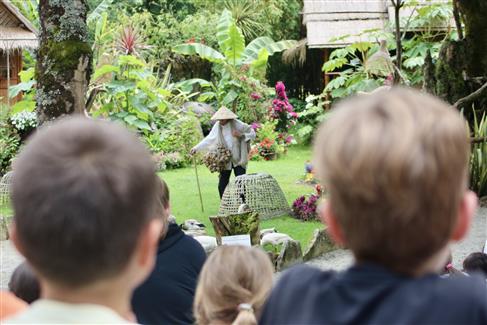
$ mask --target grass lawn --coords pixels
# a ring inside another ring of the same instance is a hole
[[[214,232],[208,217],[217,214],[220,202],[217,188],[218,174],[211,174],[205,166],[199,165],[198,170],[205,212],[201,212],[194,167],[165,171],[159,174],[168,184],[171,194],[172,212],[176,217],[179,224],[188,219],[197,219],[206,225],[209,234],[213,234]],[[307,147],[296,146],[290,148],[287,155],[275,161],[250,161],[248,167],[248,173],[263,172],[270,174],[278,181],[290,205],[300,195],[312,193],[314,189],[309,186],[296,183],[304,173],[304,163],[311,158],[311,149]],[[262,221],[261,228],[268,228],[275,227],[280,232],[287,233],[293,238],[300,241],[304,250],[312,236],[314,230],[323,226],[318,222],[302,222],[289,216],[283,216],[278,218]]]

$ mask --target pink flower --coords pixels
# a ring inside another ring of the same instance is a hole
[[[285,90],[285,86],[283,82],[279,81],[276,84],[275,89],[278,96],[279,97],[287,102],[287,96]]]
[[[260,128],[261,126],[261,124],[257,122],[255,122],[251,124],[251,127],[254,131]]]
[[[285,140],[286,143],[288,144],[292,142],[293,138],[293,136],[289,135],[291,136],[287,136]]]
[[[255,92],[252,92],[250,95],[250,97],[254,100],[258,100],[262,98],[263,97],[259,94]]]
[[[298,114],[296,112],[292,111],[291,110],[290,114],[292,118],[298,118]]]

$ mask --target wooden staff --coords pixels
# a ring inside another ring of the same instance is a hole
[[[196,160],[196,158],[193,154],[193,160],[195,172],[197,183],[198,190],[199,194],[201,208],[202,212],[204,212],[204,208],[203,203],[201,191],[198,174]]]

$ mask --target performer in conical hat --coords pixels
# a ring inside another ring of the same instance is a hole
[[[218,188],[221,199],[226,187],[228,185],[232,169],[236,177],[246,173],[248,158],[248,154],[250,150],[250,141],[255,139],[255,131],[247,124],[239,120],[237,115],[223,105],[210,119],[216,121],[210,132],[201,142],[191,149],[191,154],[202,151],[206,151],[221,144],[231,151],[232,157],[223,171],[220,171]]]

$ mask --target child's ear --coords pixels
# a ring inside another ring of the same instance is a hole
[[[162,221],[158,218],[153,218],[144,228],[139,237],[139,248],[138,263],[141,267],[150,265],[152,267],[154,263],[157,249],[157,245],[159,241],[163,225]]]
[[[459,207],[458,215],[456,224],[451,236],[451,240],[456,241],[462,240],[466,235],[470,227],[470,225],[478,206],[478,200],[477,196],[474,192],[470,191],[466,191],[461,200]]]
[[[335,243],[341,246],[345,246],[345,240],[342,229],[338,222],[336,217],[333,212],[330,204],[328,200],[325,200],[321,205],[319,212],[322,223],[327,226],[327,231],[330,235]]]

